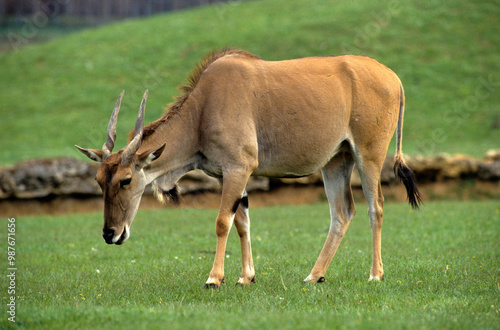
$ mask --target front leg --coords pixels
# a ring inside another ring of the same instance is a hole
[[[237,229],[238,234],[240,238],[242,259],[242,267],[241,276],[236,285],[248,285],[255,282],[255,273],[252,256],[250,233],[250,222],[248,210],[248,197],[246,191],[245,191],[240,204],[234,220],[235,225]]]
[[[222,191],[222,198],[219,213],[216,222],[216,228],[217,242],[215,258],[213,266],[205,285],[206,288],[219,288],[224,281],[224,263],[226,248],[227,238],[236,214],[240,205],[243,193],[249,177],[251,174],[246,171],[232,171],[224,175]]]

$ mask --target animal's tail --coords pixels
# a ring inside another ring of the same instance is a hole
[[[400,104],[399,117],[397,126],[396,149],[395,162],[394,167],[394,171],[396,176],[405,186],[407,192],[407,196],[409,204],[411,205],[413,209],[418,209],[420,204],[422,204],[421,196],[416,184],[416,179],[414,174],[411,170],[406,164],[403,157],[402,150],[402,132],[403,128],[404,106],[405,102],[404,95],[404,91],[402,85],[400,85]]]

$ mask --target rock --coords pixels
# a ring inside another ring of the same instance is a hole
[[[53,159],[41,159],[26,161],[10,167],[0,169],[0,198],[16,198],[23,199],[40,198],[55,195],[82,194],[85,195],[97,195],[101,194],[100,189],[94,179],[98,166],[97,164],[85,162],[70,158],[57,158]]]
[[[500,180],[500,150],[492,150],[488,151],[485,157],[485,161],[478,164],[478,169],[477,173],[479,178],[486,181],[496,181]]]
[[[478,162],[476,159],[463,155],[458,154],[453,156],[443,154],[438,156],[426,157],[419,156],[413,157],[406,157],[406,162],[416,175],[419,182],[438,182],[450,179],[457,179],[469,177],[473,177],[478,169]]]
[[[485,161],[488,162],[493,162],[500,161],[500,149],[493,150],[492,148],[492,150],[488,150],[485,155]]]
[[[39,159],[22,162],[13,166],[0,168],[0,199],[12,198],[17,199],[31,199],[55,196],[96,196],[101,195],[101,191],[94,178],[100,164],[69,158],[55,158],[53,159]],[[429,182],[436,182],[469,178],[481,180],[500,181],[500,150],[490,150],[486,155],[484,161],[463,155],[440,155],[428,157],[418,156],[405,156],[406,162],[416,175],[418,183]],[[320,170],[312,175],[306,177],[293,179],[272,179],[261,177],[251,177],[247,186],[247,191],[267,191],[283,185],[322,185],[322,178]],[[184,176],[179,182],[182,194],[190,194],[207,191],[220,192],[221,188],[218,180],[208,176],[201,171],[193,171]],[[387,156],[381,174],[381,181],[385,186],[398,183],[393,171],[394,156]],[[357,169],[353,169],[351,181],[353,187],[361,187],[361,182]],[[152,189],[147,187],[145,194],[152,194]]]

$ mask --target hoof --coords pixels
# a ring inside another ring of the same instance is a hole
[[[384,279],[384,275],[379,276],[381,277],[377,276],[370,275],[369,279],[367,280],[370,281],[376,282],[381,281],[385,280]]]
[[[208,282],[205,284],[205,288],[208,289],[219,289],[221,284],[226,282],[225,281],[225,278],[223,278],[220,283],[220,284],[216,284],[215,282]]]
[[[325,277],[323,276],[320,277],[316,280],[314,280],[310,275],[302,282],[305,283],[321,283],[325,282]]]
[[[240,286],[242,287],[247,286],[251,284],[256,282],[255,277],[255,275],[250,281],[249,283],[245,283],[241,282],[241,277],[240,279],[236,284],[236,286]]]

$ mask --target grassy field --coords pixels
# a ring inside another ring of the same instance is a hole
[[[0,133],[1,165],[35,157],[78,156],[73,144],[99,148],[104,140],[107,121],[117,96],[122,89],[126,90],[118,130],[118,145],[125,144],[127,132],[132,128],[142,94],[146,88],[150,90],[146,120],[150,121],[159,117],[163,108],[177,92],[176,88],[187,76],[201,56],[212,49],[230,46],[244,48],[270,61],[307,56],[351,53],[372,56],[393,69],[402,79],[407,95],[404,148],[408,154],[463,153],[481,156],[489,149],[498,147],[500,136],[499,109],[500,35],[497,30],[500,7],[492,1],[453,2],[405,0],[388,2],[358,1],[354,2],[332,1],[273,0],[240,2],[210,6],[139,20],[131,20],[67,35],[47,43],[24,47],[0,54]]]
[[[122,246],[107,246],[100,236],[102,214],[25,217],[16,219],[17,314],[15,327],[40,329],[123,328],[139,327],[183,329],[200,328],[212,329],[259,328],[437,328],[444,329],[499,328],[500,314],[500,204],[493,202],[429,202],[418,212],[413,212],[407,204],[387,204],[384,210],[383,253],[386,278],[382,283],[367,282],[371,260],[371,237],[365,205],[358,205],[358,212],[329,270],[325,284],[305,285],[301,283],[310,270],[325,240],[328,227],[328,208],[326,204],[259,208],[251,210],[253,247],[258,282],[248,288],[234,287],[240,272],[239,240],[233,230],[229,238],[226,262],[226,283],[218,290],[207,290],[202,287],[211,267],[215,245],[214,222],[217,210],[168,210],[140,211],[133,226],[131,239]],[[7,279],[1,281],[2,307],[8,302]],[[3,218],[0,223],[1,242],[6,246],[7,221]],[[8,315],[3,311],[0,328],[13,328],[14,324],[6,320]],[[6,247],[0,262],[2,269],[6,269]]]

